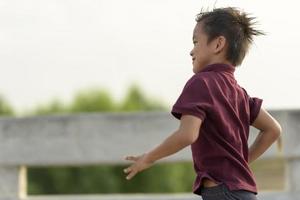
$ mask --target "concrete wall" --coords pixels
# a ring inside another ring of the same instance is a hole
[[[63,197],[59,196],[55,197],[26,197],[26,166],[58,166],[62,165],[77,166],[106,163],[113,164],[126,164],[122,156],[146,151],[154,147],[169,135],[173,133],[179,126],[179,121],[173,117],[170,113],[162,112],[134,112],[130,113],[96,113],[69,115],[56,115],[21,118],[14,118],[0,117],[0,199],[37,198],[48,199],[52,198],[65,200],[68,198],[76,199],[77,197],[83,199],[93,198],[100,199],[117,199],[117,195],[107,196],[85,197],[75,196]],[[299,160],[300,156],[299,134],[300,126],[300,111],[288,110],[270,110],[270,113],[279,121],[283,128],[283,156],[288,159],[287,174],[287,187],[285,192],[275,193],[266,193],[258,194],[267,199],[275,199],[275,196],[285,196],[281,198],[294,199],[293,195],[297,196],[300,191],[300,186],[299,182],[300,178],[300,164]],[[186,148],[176,154],[160,160],[157,162],[167,162],[191,160],[191,153],[190,148]],[[274,143],[260,159],[277,156],[275,143]],[[259,131],[251,127],[249,139],[249,145],[253,142]],[[135,197],[139,199],[168,199],[160,195],[155,197],[151,196],[143,195],[143,197]],[[196,196],[184,195],[187,199],[200,198]],[[175,195],[167,197],[171,199],[176,199]],[[127,195],[121,195],[120,198],[125,199]],[[134,198],[132,195],[127,198]]]

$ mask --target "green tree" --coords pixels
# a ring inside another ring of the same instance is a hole
[[[166,105],[162,104],[164,103],[158,101],[158,100],[146,98],[146,96],[138,86],[137,84],[132,84],[128,91],[128,92],[120,106],[119,105],[119,110],[122,111],[145,111],[162,110],[166,110]]]
[[[113,100],[108,92],[103,89],[93,88],[86,88],[88,89],[81,90],[76,94],[74,99],[69,109],[69,112],[73,113],[80,112],[97,112],[114,111],[116,110],[116,106]]]
[[[7,101],[5,97],[1,94],[0,95],[0,115],[5,116],[13,116],[14,114],[14,112],[12,108]]]
[[[65,104],[57,97],[44,104],[39,104],[32,110],[34,111],[29,112],[28,115],[43,115],[54,114],[63,113],[67,113],[68,111]]]

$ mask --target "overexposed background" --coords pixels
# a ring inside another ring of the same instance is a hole
[[[160,98],[171,106],[176,100],[188,78],[193,75],[192,68],[192,63],[189,53],[192,47],[192,33],[195,23],[195,17],[202,7],[212,8],[216,1],[178,0],[79,0],[28,0],[0,1],[0,91],[16,109],[21,110],[30,107],[36,103],[44,102],[56,96],[68,102],[74,92],[80,88],[87,87],[92,85],[107,88],[116,99],[123,97],[129,85],[133,82],[137,82],[148,95]],[[246,88],[250,95],[264,98],[264,108],[280,109],[285,108],[295,109],[300,107],[300,96],[298,87],[300,86],[300,70],[297,58],[300,44],[300,37],[299,6],[298,1],[289,0],[283,1],[269,1],[247,0],[241,1],[225,0],[216,2],[216,7],[229,6],[239,7],[256,16],[259,23],[257,27],[269,34],[255,38],[255,42],[241,67],[236,70],[235,75],[240,85]]]

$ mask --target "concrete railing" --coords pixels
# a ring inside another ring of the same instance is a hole
[[[43,200],[58,199],[65,200],[78,199],[82,200],[89,199],[105,200],[128,199],[184,199],[189,200],[200,198],[192,193],[174,194],[145,194],[75,195],[51,195],[27,196],[27,190],[26,167],[37,166],[81,166],[95,164],[129,164],[123,160],[123,155],[134,155],[151,149],[176,130],[179,125],[179,121],[166,112],[135,112],[131,113],[101,113],[69,115],[56,115],[20,118],[0,117],[0,200],[15,200],[20,199]],[[286,187],[284,191],[276,192],[259,192],[258,197],[265,200],[288,199],[300,199],[300,111],[286,110],[274,110],[269,112],[279,121],[283,128],[283,156],[287,159],[286,176]],[[186,148],[176,154],[162,159],[156,162],[192,161],[190,148]],[[260,159],[276,156],[276,145],[272,145]],[[249,145],[253,142],[259,131],[251,127]]]

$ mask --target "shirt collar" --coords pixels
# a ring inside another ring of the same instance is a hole
[[[206,67],[199,72],[214,71],[223,71],[231,73],[234,73],[235,71],[235,67],[233,65],[222,63],[216,63],[212,64],[206,65]]]

